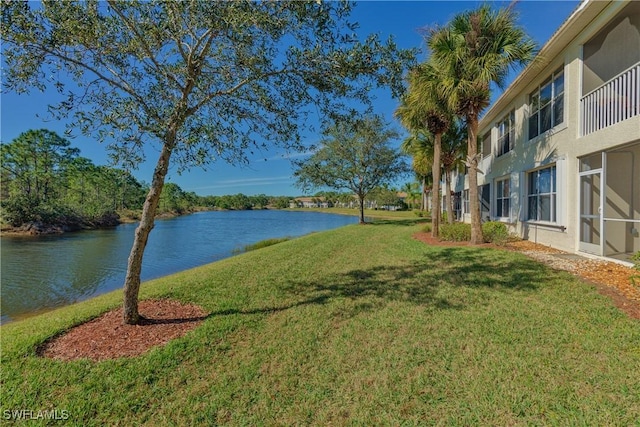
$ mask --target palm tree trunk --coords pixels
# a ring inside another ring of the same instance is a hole
[[[436,133],[434,137],[434,152],[432,168],[433,174],[432,199],[432,211],[431,215],[432,221],[432,237],[439,237],[439,228],[441,215],[440,190],[441,166],[441,133]]]
[[[422,184],[421,203],[421,210],[423,211],[427,211],[427,196],[426,181],[426,177],[422,177]]]
[[[450,173],[448,170],[445,174],[445,189],[446,193],[445,197],[446,197],[447,220],[448,224],[453,224],[453,206],[451,194],[451,178]]]
[[[471,220],[471,244],[476,245],[482,243],[483,241],[478,190],[478,144],[477,139],[478,119],[477,114],[471,114],[467,116],[468,130],[468,143],[467,147],[468,151],[469,177],[469,197]]]
[[[138,310],[138,299],[143,256],[149,235],[154,226],[154,220],[168,168],[173,145],[175,144],[175,134],[171,137],[167,138],[169,142],[165,142],[162,148],[161,153],[154,171],[152,183],[149,191],[146,197],[140,222],[135,231],[134,240],[128,260],[127,271],[124,286],[123,317],[124,324],[138,324],[140,320],[140,316]]]

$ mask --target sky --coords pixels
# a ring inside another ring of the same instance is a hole
[[[193,168],[180,174],[175,166],[170,169],[166,181],[176,183],[185,191],[192,191],[200,195],[219,195],[243,193],[247,195],[266,194],[272,196],[298,196],[304,193],[294,185],[292,158],[300,159],[309,153],[289,155],[275,150],[261,153],[244,166],[232,166],[220,161],[207,165],[206,169]],[[382,41],[392,35],[400,49],[419,48],[421,52],[418,57],[418,61],[425,61],[427,54],[421,30],[436,25],[445,25],[455,14],[478,7],[482,1],[358,1],[352,15],[352,21],[359,22],[358,34],[364,39],[368,34],[377,33]],[[42,93],[37,91],[25,95],[8,92],[3,88],[0,94],[0,142],[9,143],[23,132],[32,129],[48,129],[64,135],[65,123],[60,121],[46,121],[47,106],[58,99],[57,93],[53,90]],[[520,23],[541,48],[579,4],[578,0],[554,1],[520,0],[516,5]],[[89,158],[97,165],[109,165],[109,159],[106,146],[89,137],[73,132],[70,143],[81,150],[81,156]],[[377,97],[374,101],[375,113],[383,115],[388,123],[400,132],[402,139],[406,134],[393,115],[398,104],[389,91],[376,91]],[[147,160],[132,172],[139,181],[150,182],[158,153],[149,148],[146,153]],[[506,7],[510,2],[492,1],[493,7]],[[310,145],[321,139],[320,135],[308,135]],[[412,180],[407,176],[395,185]],[[499,91],[494,89],[493,98],[499,97]],[[393,143],[399,146],[401,139]],[[512,73],[514,79],[517,73]]]

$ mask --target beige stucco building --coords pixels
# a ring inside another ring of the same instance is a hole
[[[484,115],[479,126],[481,156],[479,180],[483,220],[491,219],[506,222],[512,231],[526,239],[571,252],[590,254],[628,261],[631,254],[640,251],[640,1],[583,1],[543,47],[538,56],[514,81]],[[456,178],[457,217],[469,222],[467,180],[464,174]]]

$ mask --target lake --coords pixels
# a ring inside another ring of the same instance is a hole
[[[1,284],[0,322],[4,323],[85,299],[123,287],[128,256],[137,224],[124,224],[111,229],[83,231],[52,236],[22,237],[2,236],[0,246]],[[294,237],[356,223],[358,217],[312,212],[293,212],[274,210],[251,211],[218,211],[204,212],[163,220],[157,220],[149,238],[143,261],[142,280],[148,280],[202,265],[231,256],[245,246],[269,238]]]

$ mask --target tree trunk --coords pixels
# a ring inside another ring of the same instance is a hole
[[[140,278],[144,251],[147,243],[149,234],[154,226],[154,220],[163,186],[165,177],[167,173],[171,154],[175,140],[175,135],[163,145],[162,150],[154,171],[152,183],[149,191],[146,197],[139,226],[135,230],[134,240],[128,260],[127,270],[124,287],[123,318],[123,323],[132,325],[140,323],[140,316],[138,310],[138,297],[140,286]]]
[[[453,224],[453,207],[451,193],[451,177],[448,171],[445,174],[445,189],[446,193],[445,198],[446,198],[447,220],[448,224]]]
[[[364,213],[364,196],[362,195],[358,195],[359,199],[359,207],[360,211],[359,224],[365,224]]]
[[[441,133],[436,133],[434,137],[434,152],[432,168],[433,175],[432,198],[432,209],[431,213],[432,223],[432,237],[439,237],[439,228],[441,215],[440,190],[441,166]]]
[[[478,119],[476,114],[467,115],[468,131],[468,152],[469,174],[469,199],[471,218],[471,244],[475,245],[483,243],[482,229],[480,211],[480,205],[478,193],[478,143],[477,139]]]

